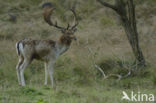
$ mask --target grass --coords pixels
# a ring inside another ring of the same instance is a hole
[[[92,103],[96,102],[101,103],[106,102],[117,102],[124,103],[127,101],[121,101],[122,93],[123,90],[129,93],[132,91],[136,92],[141,91],[141,93],[151,93],[156,94],[155,89],[147,86],[144,87],[140,85],[136,82],[132,83],[130,81],[132,80],[139,81],[139,79],[131,79],[127,80],[123,80],[119,82],[115,82],[114,80],[107,80],[103,82],[100,86],[99,83],[95,83],[94,86],[78,86],[74,84],[69,84],[69,83],[65,85],[64,83],[59,83],[55,89],[53,89],[49,86],[38,86],[34,84],[30,86],[24,87],[20,87],[17,85],[16,84],[8,87],[2,86],[0,90],[2,95],[0,96],[1,98],[1,102],[4,103],[52,103],[50,102],[59,103],[61,102],[66,103]],[[106,83],[108,84],[103,84]]]
[[[112,21],[113,20],[107,17],[103,17],[100,22],[103,28],[104,27],[107,25],[107,26],[111,26],[114,25],[114,22]]]
[[[0,103],[132,103],[134,102],[121,101],[122,93],[123,90],[130,94],[131,91],[145,93],[151,93],[156,95],[156,87],[155,89],[156,82],[155,69],[156,57],[155,53],[156,51],[155,44],[156,46],[155,35],[156,30],[155,27],[155,7],[151,6],[155,1],[153,0],[145,1],[136,1],[137,13],[138,30],[140,38],[140,44],[144,54],[148,66],[142,70],[138,70],[136,74],[135,73],[129,77],[117,81],[116,78],[109,78],[104,80],[100,72],[93,65],[94,62],[103,69],[106,75],[112,74],[118,74],[123,75],[127,73],[129,69],[134,67],[134,57],[122,27],[116,23],[116,19],[112,20],[117,16],[110,9],[104,8],[99,4],[93,0],[79,0],[77,6],[76,11],[78,12],[80,23],[78,27],[78,31],[74,34],[78,37],[78,41],[72,43],[71,48],[56,61],[54,74],[55,84],[56,88],[51,88],[51,85],[43,86],[44,82],[44,66],[42,62],[38,61],[34,61],[25,71],[26,87],[21,87],[18,85],[15,66],[18,60],[15,48],[15,43],[23,38],[44,39],[50,39],[57,40],[61,34],[58,30],[46,24],[43,19],[41,5],[45,1],[39,0],[30,0],[26,1],[22,0],[6,0],[5,2],[1,0],[0,5],[3,9],[0,10],[0,23],[1,27],[0,32]],[[65,11],[71,6],[74,1],[70,0],[63,0],[59,1],[55,0],[51,0],[58,9],[55,13],[55,17],[59,17],[59,25],[66,25],[67,22],[72,22],[70,18],[64,16],[71,14]],[[9,15],[6,13],[10,13],[17,16],[17,22],[15,23],[9,21]],[[143,13],[142,8],[150,10]],[[88,51],[90,47],[92,52]],[[148,15],[154,15],[151,17]],[[145,18],[146,16],[146,20],[142,20]]]
[[[51,88],[51,86],[43,86],[44,80],[44,74],[43,65],[36,61],[30,66],[26,69],[25,73],[27,86],[25,87],[20,87],[17,82],[16,73],[14,66],[15,68],[16,61],[12,61],[12,60],[6,62],[7,66],[4,62],[2,66],[1,64],[0,72],[1,78],[0,77],[1,82],[0,89],[0,102],[3,103],[52,103],[50,102],[59,103],[94,103],[96,102],[101,103],[105,102],[108,103],[112,102],[129,103],[126,101],[121,101],[122,93],[123,90],[129,93],[132,91],[136,92],[140,91],[143,93],[151,93],[156,94],[155,89],[155,84],[154,71],[150,71],[150,65],[147,69],[151,76],[147,76],[143,74],[143,76],[137,76],[131,77],[117,81],[116,79],[110,78],[106,80],[103,80],[101,76],[97,76],[99,75],[99,71],[95,71],[97,70],[91,66],[90,65],[91,69],[87,68],[88,66],[84,67],[83,63],[79,62],[80,65],[77,65],[78,60],[74,62],[70,60],[70,58],[65,55],[64,55],[60,58],[59,58],[55,66],[55,73],[54,75],[56,88]],[[103,68],[109,67],[107,71],[105,72],[110,73],[115,73],[117,72],[113,70],[115,69],[120,69],[115,67],[120,65],[121,61],[113,61],[116,59],[109,59],[111,58],[103,60],[99,63],[103,62],[101,66]],[[112,64],[113,63],[112,67],[108,66]],[[119,62],[119,64],[115,64],[118,63]]]

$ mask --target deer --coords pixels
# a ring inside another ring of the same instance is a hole
[[[70,9],[74,16],[73,15],[74,19],[73,26],[70,26],[68,22],[68,24],[67,27],[63,27],[58,25],[57,21],[55,21],[55,24],[51,19],[51,13],[56,9],[49,6],[44,10],[44,14],[43,12],[45,22],[51,26],[56,28],[62,32],[62,35],[60,36],[58,40],[39,40],[29,39],[29,38],[21,40],[16,43],[16,50],[19,58],[18,63],[16,67],[17,72],[17,76],[19,85],[24,86],[25,86],[24,71],[27,67],[34,59],[39,60],[44,62],[45,66],[45,80],[44,85],[47,85],[48,83],[48,76],[50,76],[50,79],[52,87],[54,86],[53,74],[54,68],[53,68],[56,61],[58,57],[62,55],[64,53],[69,49],[71,44],[73,40],[76,40],[76,36],[73,34],[76,32],[78,24],[79,24],[75,10],[71,9]]]

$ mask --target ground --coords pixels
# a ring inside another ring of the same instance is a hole
[[[154,94],[156,99],[156,74],[155,76],[156,68],[156,21],[156,4],[155,0],[135,0],[136,8],[136,15],[140,46],[144,54],[147,66],[138,70],[130,76],[117,81],[117,78],[112,77],[104,79],[100,72],[95,68],[94,63],[103,69],[106,75],[113,74],[118,74],[123,76],[128,73],[128,70],[136,67],[134,63],[135,59],[123,28],[118,19],[118,15],[110,9],[102,6],[94,0],[78,0],[76,9],[79,19],[79,24],[77,32],[75,34],[79,40],[73,41],[69,50],[56,61],[54,74],[55,86],[53,89],[50,85],[44,87],[44,66],[42,62],[38,61],[34,61],[25,71],[26,87],[22,87],[18,85],[16,73],[16,66],[18,59],[15,47],[16,42],[24,38],[43,39],[49,39],[56,40],[61,36],[61,32],[45,23],[43,19],[41,5],[46,1],[42,0],[6,0],[5,1],[0,0],[0,21],[0,93],[0,103],[134,103],[134,101],[121,100],[123,90],[130,96],[132,91],[137,94],[139,92],[143,94]],[[73,5],[74,1],[72,0],[48,0],[53,2],[57,9],[53,15],[51,20],[57,20],[59,25],[65,26],[69,21],[72,24],[73,19],[72,14],[68,9]],[[17,17],[17,21],[12,21],[9,16],[10,14]],[[112,0],[109,2],[113,4]],[[143,103],[149,103],[147,102],[140,102]]]

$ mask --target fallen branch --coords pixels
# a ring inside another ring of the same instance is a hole
[[[121,80],[122,78],[122,76],[118,74],[108,74],[110,75],[106,76],[105,80],[106,79],[110,77],[117,77],[118,79],[116,80]]]
[[[95,68],[99,70],[102,74],[104,78],[105,80],[106,78],[106,76],[104,72],[98,65],[94,64]]]
[[[91,54],[92,54],[93,59],[92,59],[94,67],[100,71],[104,78],[105,79],[109,78],[110,77],[117,77],[119,81],[120,80],[122,79],[122,76],[118,74],[110,74],[107,76],[102,69],[102,68],[99,67],[95,62],[95,55],[93,55],[93,53],[91,49],[92,48],[87,47],[90,53]]]

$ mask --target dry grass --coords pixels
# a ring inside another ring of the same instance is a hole
[[[0,0],[0,5],[3,9],[0,10],[0,58],[0,102],[5,103],[51,103],[52,100],[55,103],[96,103],[94,102],[103,103],[108,103],[121,102],[122,90],[128,90],[126,91],[136,90],[134,91],[140,90],[143,92],[152,93],[156,94],[154,85],[156,84],[156,77],[154,76],[156,65],[156,40],[156,14],[155,12],[156,8],[152,5],[156,2],[153,0],[145,1],[141,4],[138,4],[142,1],[136,1],[137,5],[137,15],[138,29],[140,40],[140,44],[146,59],[148,66],[144,72],[140,72],[140,76],[134,76],[130,78],[124,79],[118,82],[114,79],[110,78],[110,79],[104,81],[99,73],[99,71],[94,68],[92,55],[95,54],[96,55],[94,59],[99,66],[102,65],[103,70],[107,73],[117,73],[121,72],[121,74],[128,71],[123,70],[125,66],[127,67],[133,64],[134,58],[129,44],[122,26],[118,25],[120,24],[116,19],[116,14],[112,11],[108,9],[101,6],[93,0],[86,0],[86,3],[82,0],[78,0],[77,11],[79,15],[80,23],[78,30],[75,35],[77,36],[78,40],[73,42],[70,49],[56,61],[55,70],[54,76],[57,88],[55,90],[48,86],[46,87],[42,86],[44,79],[44,71],[42,62],[34,61],[32,65],[27,68],[25,73],[27,84],[31,86],[25,88],[19,87],[17,84],[16,71],[15,67],[17,62],[17,57],[15,47],[15,43],[19,40],[24,38],[45,39],[50,39],[57,40],[61,34],[58,30],[50,26],[45,23],[42,17],[42,11],[39,6],[45,1],[28,0],[28,2],[21,0],[7,0],[4,2]],[[54,2],[56,7],[59,8],[56,14],[61,20],[61,25],[65,25],[68,19],[69,18],[62,17],[66,14],[70,15],[68,12],[64,13],[65,9],[68,9],[71,4],[72,6],[72,0],[67,1],[65,0],[60,0],[65,2],[60,4],[60,1],[54,0],[49,0]],[[17,16],[17,22],[15,23],[10,22],[9,19],[8,13],[10,13]],[[93,54],[89,52],[88,47],[92,50]],[[116,94],[113,98],[110,96]],[[123,66],[119,67],[121,63]],[[122,101],[124,103],[126,102]]]

